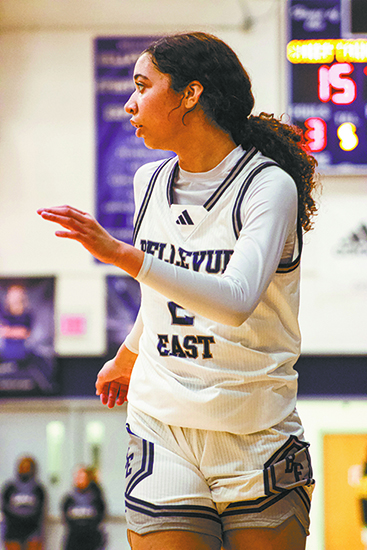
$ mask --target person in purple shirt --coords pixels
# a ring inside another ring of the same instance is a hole
[[[43,524],[46,494],[45,490],[42,485],[36,479],[36,461],[31,457],[25,456],[20,459],[18,463],[15,480],[11,480],[4,485],[1,494],[1,507],[4,520],[4,529],[3,536],[6,550],[42,550],[43,546]]]

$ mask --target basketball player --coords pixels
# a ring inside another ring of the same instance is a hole
[[[77,240],[99,260],[116,265],[141,283],[142,304],[135,326],[113,360],[108,361],[98,375],[96,386],[102,402],[110,407],[128,400],[127,428],[131,439],[126,464],[126,505],[130,544],[133,550],[175,549],[216,550],[220,549],[303,550],[308,532],[310,501],[314,485],[308,447],[296,409],[297,375],[293,367],[300,353],[300,334],[297,320],[299,297],[299,265],[302,247],[302,233],[309,230],[316,207],[312,196],[315,186],[315,161],[305,151],[298,131],[266,114],[250,115],[254,104],[249,77],[233,51],[218,38],[200,32],[165,37],[145,51],[137,60],[134,75],[136,89],[125,106],[137,136],[143,138],[147,147],[174,151],[176,158],[143,166],[135,176],[136,215],[133,247],[111,237],[89,214],[68,206],[38,210],[43,218],[60,224],[65,230],[56,231],[56,236]]]

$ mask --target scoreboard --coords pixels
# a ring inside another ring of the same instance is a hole
[[[351,12],[353,0],[288,0],[287,5],[288,38],[287,47],[288,85],[288,111],[292,122],[304,130],[307,148],[318,161],[320,170],[326,173],[342,174],[367,173],[367,32],[354,33],[349,23],[353,20]]]

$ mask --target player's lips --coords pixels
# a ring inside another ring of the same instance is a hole
[[[140,125],[136,122],[134,120],[130,119],[130,123],[136,128],[140,128],[143,126],[141,125]]]
[[[135,120],[130,119],[130,122],[135,129],[135,136],[138,137],[142,137],[142,130],[143,126],[134,121]]]

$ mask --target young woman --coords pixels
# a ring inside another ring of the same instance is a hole
[[[137,60],[134,76],[136,89],[125,106],[137,136],[143,138],[147,147],[172,150],[177,157],[141,167],[134,180],[137,209],[134,236],[135,248],[111,237],[88,213],[66,206],[38,210],[43,218],[60,224],[66,231],[57,231],[56,236],[77,240],[99,260],[116,265],[141,282],[142,302],[137,322],[114,359],[107,362],[98,375],[96,387],[103,403],[111,407],[128,399],[128,428],[130,440],[126,466],[126,506],[130,545],[135,550],[168,548],[206,550],[259,548],[277,550],[302,550],[308,533],[310,501],[313,483],[308,447],[296,409],[297,375],[293,368],[301,350],[298,324],[299,270],[303,231],[309,231],[316,208],[313,200],[315,161],[304,150],[299,132],[268,115],[251,116],[254,101],[249,78],[234,52],[218,38],[200,32],[169,36],[152,45]]]

